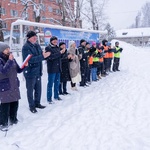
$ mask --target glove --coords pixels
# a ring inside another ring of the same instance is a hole
[[[123,48],[120,48],[119,51],[122,52]]]

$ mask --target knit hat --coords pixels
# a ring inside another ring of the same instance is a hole
[[[96,42],[92,42],[92,46],[97,44],[96,43]]]
[[[88,42],[86,42],[86,45],[91,44]]]
[[[29,31],[26,36],[28,39],[34,36],[36,36],[36,33],[33,31]]]
[[[2,53],[5,49],[10,48],[9,45],[3,42],[0,42],[0,53]]]
[[[72,40],[73,41],[69,41],[68,48],[69,48],[76,42]]]
[[[52,42],[53,40],[57,40],[59,39],[55,36],[53,36],[50,38],[50,42]]]
[[[96,44],[96,48],[99,49],[100,47],[100,43],[98,41]]]
[[[108,41],[107,46],[111,46],[111,43],[109,42]]]
[[[83,39],[82,39],[80,41],[80,46],[81,44],[82,43],[87,41]]]
[[[119,42],[117,41],[116,40],[115,45],[119,45]]]
[[[104,43],[108,42],[105,38],[102,42],[102,43],[105,47],[107,45]]]
[[[65,44],[66,46],[65,42],[60,42],[59,45],[59,47]]]

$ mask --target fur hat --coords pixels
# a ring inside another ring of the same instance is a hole
[[[65,44],[66,46],[65,42],[60,42],[59,45],[59,47]]]
[[[26,36],[28,39],[34,36],[38,36],[35,34],[37,33],[33,31],[29,31]]]
[[[0,53],[2,53],[5,49],[10,48],[9,45],[3,42],[0,42]]]
[[[69,42],[68,47],[70,50],[70,47],[76,42],[72,40],[70,41]]]
[[[57,40],[59,39],[55,36],[53,36],[50,38],[50,42],[52,42],[53,40]]]

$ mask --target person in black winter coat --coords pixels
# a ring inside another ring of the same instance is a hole
[[[59,93],[60,95],[64,95],[69,94],[67,91],[67,81],[70,81],[71,80],[69,70],[69,62],[67,50],[66,48],[66,44],[64,42],[60,42],[59,45],[60,50],[65,49],[66,49],[66,50],[61,56],[61,65],[62,67],[60,77]]]
[[[46,52],[50,52],[52,54],[46,59],[47,61],[47,68],[48,76],[47,93],[47,102],[48,100],[49,104],[52,104],[53,103],[52,98],[52,93],[53,83],[54,85],[54,99],[57,100],[62,100],[59,96],[59,88],[60,80],[61,64],[61,55],[67,50],[65,49],[60,50],[60,48],[56,45],[58,44],[58,40],[57,37],[53,36],[50,39],[50,44],[45,48]]]
[[[26,81],[27,96],[30,110],[32,113],[36,113],[37,112],[36,108],[38,108],[42,109],[46,107],[40,104],[41,96],[41,85],[42,67],[42,61],[51,54],[49,53],[51,52],[45,53],[47,52],[42,52],[42,50],[39,44],[36,43],[37,39],[36,33],[33,31],[29,31],[26,36],[27,36],[27,40],[22,49],[22,53],[23,59],[24,61],[28,55],[31,54],[32,56],[28,63],[29,63],[27,68],[25,69],[24,74]]]
[[[88,67],[88,55],[89,55],[87,51],[85,49],[86,41],[83,39],[81,39],[80,42],[80,46],[78,47],[78,51],[81,56],[82,54],[82,59],[80,59],[80,65],[81,75],[81,79],[80,86],[88,86],[86,85],[88,73],[87,65]]]

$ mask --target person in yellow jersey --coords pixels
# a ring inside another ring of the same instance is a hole
[[[113,69],[114,72],[119,71],[120,71],[119,68],[120,58],[120,54],[122,51],[124,49],[119,46],[119,42],[117,42],[119,41],[115,42],[115,49],[114,56]]]

